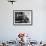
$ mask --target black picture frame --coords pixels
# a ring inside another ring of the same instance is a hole
[[[32,25],[33,24],[33,11],[32,10],[13,10],[13,25],[23,25],[24,26],[24,25]],[[27,16],[25,18],[27,17],[27,19],[24,19],[24,16]],[[28,22],[29,19],[29,22]],[[18,16],[18,17],[17,17]],[[22,16],[23,16],[23,17]],[[23,18],[23,19],[22,19]]]

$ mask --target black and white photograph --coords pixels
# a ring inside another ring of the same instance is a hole
[[[27,24],[32,24],[32,10],[14,10],[13,13],[13,24],[18,24],[22,25]]]

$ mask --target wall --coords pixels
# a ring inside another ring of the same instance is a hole
[[[18,32],[26,32],[31,34],[31,38],[34,40],[41,41],[39,40],[44,40],[42,41],[46,40],[46,1],[44,0],[17,0],[13,5],[9,2],[6,0],[0,0],[0,40],[12,40],[10,39],[14,40],[15,40],[15,39],[17,36]],[[21,10],[20,9],[24,10],[22,9],[29,10],[33,10],[33,25],[31,26],[14,26],[13,23],[13,10],[19,10],[17,9]]]

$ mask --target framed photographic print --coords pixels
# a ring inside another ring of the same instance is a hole
[[[32,25],[32,10],[13,10],[13,24],[16,25]]]

